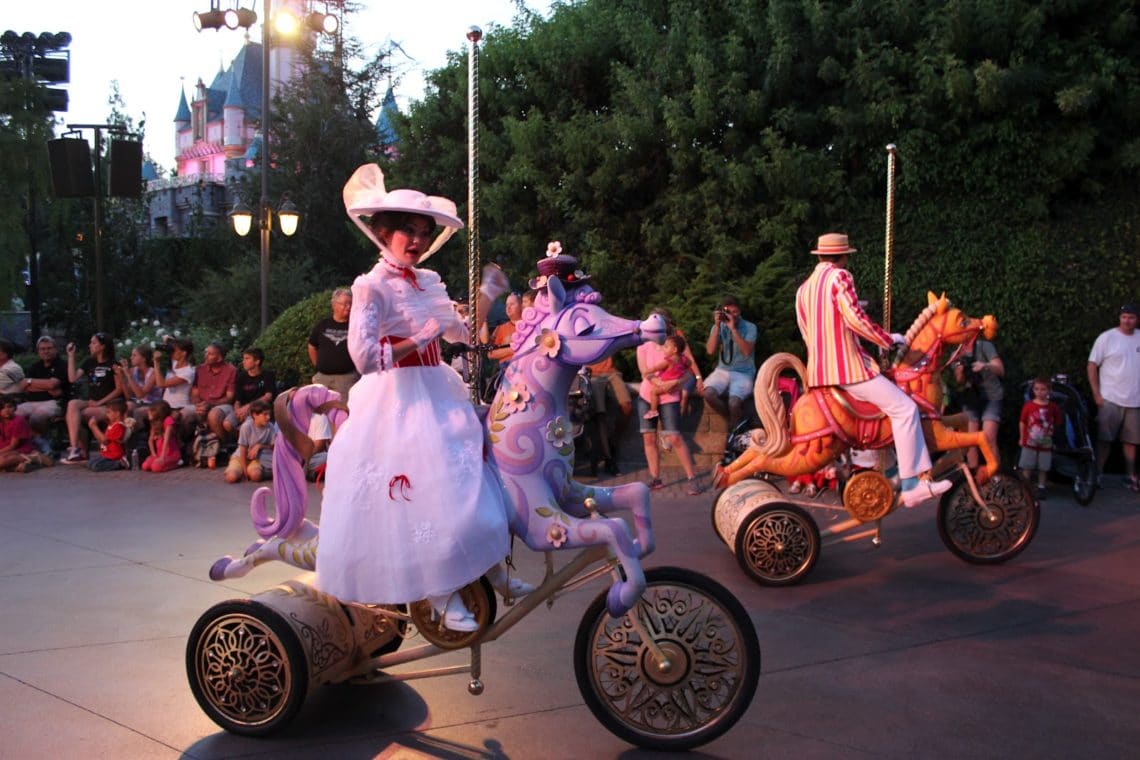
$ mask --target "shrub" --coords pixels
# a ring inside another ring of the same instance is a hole
[[[331,289],[315,293],[285,310],[265,331],[258,339],[255,344],[265,352],[267,365],[275,370],[278,380],[288,387],[308,382],[314,370],[308,355],[308,336],[315,323],[330,315]]]

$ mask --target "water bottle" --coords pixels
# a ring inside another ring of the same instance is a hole
[[[137,449],[133,449],[131,453],[130,464],[130,469],[134,470],[138,470],[140,465],[139,462],[139,454]]]

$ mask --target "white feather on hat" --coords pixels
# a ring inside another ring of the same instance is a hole
[[[397,189],[389,192],[385,190],[382,170],[375,164],[369,163],[358,167],[343,188],[343,198],[346,212],[355,225],[382,250],[387,248],[376,236],[364,218],[385,211],[417,214],[431,218],[443,229],[417,263],[421,263],[436,252],[459,229],[465,225],[458,217],[456,204],[451,200],[438,196],[429,196],[419,191],[410,189]]]

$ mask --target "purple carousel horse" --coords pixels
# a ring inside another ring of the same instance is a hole
[[[609,613],[618,617],[633,606],[646,586],[640,559],[654,549],[647,487],[639,482],[608,488],[589,486],[572,480],[574,443],[567,408],[568,389],[578,369],[647,340],[662,341],[666,324],[657,314],[642,322],[615,318],[598,305],[601,295],[585,284],[567,291],[556,276],[546,279],[533,307],[525,311],[512,340],[514,355],[484,421],[489,460],[514,511],[510,518],[510,530],[536,552],[606,545],[620,564],[625,578],[615,580],[606,599]],[[304,435],[288,435],[284,425],[274,450],[275,521],[268,518],[265,505],[268,488],[256,491],[250,510],[262,540],[251,545],[239,561],[226,557],[215,562],[209,575],[215,580],[238,577],[264,561],[279,560],[309,571],[315,568],[318,526],[304,518],[308,491],[303,475]],[[294,431],[307,430],[311,415],[338,396],[322,386],[307,386],[279,399],[277,419],[286,419]],[[622,508],[632,512],[636,538],[621,518],[588,515],[584,501],[592,497],[601,516]],[[329,413],[334,424],[340,424],[343,406]]]

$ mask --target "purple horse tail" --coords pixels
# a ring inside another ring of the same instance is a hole
[[[312,453],[312,442],[308,437],[309,424],[314,413],[323,412],[327,414],[335,431],[347,417],[347,410],[340,402],[340,395],[322,385],[310,385],[282,393],[275,402],[275,416],[279,429],[274,445],[272,490],[275,504],[275,515],[271,518],[266,504],[271,488],[263,487],[256,490],[251,499],[250,513],[256,530],[263,539],[278,536],[286,539],[292,536],[304,522],[307,509],[307,485],[304,472],[304,462]]]

